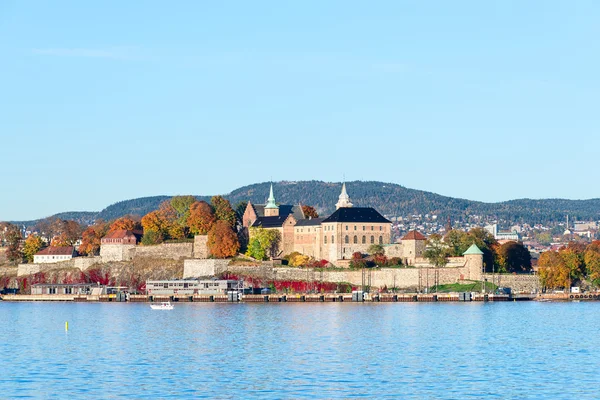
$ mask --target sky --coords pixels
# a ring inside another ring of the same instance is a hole
[[[310,1],[295,2],[275,1],[60,1],[0,0],[0,154],[3,170],[0,185],[0,221],[40,218],[64,211],[98,211],[117,201],[151,195],[224,194],[244,185],[272,180],[378,180],[455,197],[492,202],[521,198],[599,198],[600,188],[595,178],[600,137],[598,94],[600,90],[600,2],[594,1]]]

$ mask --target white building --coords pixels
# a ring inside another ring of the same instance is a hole
[[[43,249],[34,255],[34,263],[54,263],[58,262],[65,261],[72,259],[75,254],[74,247],[70,246],[60,247],[50,246]]]

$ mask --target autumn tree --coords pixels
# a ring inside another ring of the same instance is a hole
[[[497,247],[497,261],[500,268],[498,272],[529,272],[531,269],[531,255],[528,249],[523,244],[512,241],[510,241]]]
[[[302,211],[306,218],[319,218],[319,216],[315,208],[311,206],[307,205],[302,205]]]
[[[560,254],[554,251],[546,251],[541,254],[538,263],[538,272],[542,286],[549,288],[565,288],[569,287],[570,279],[569,269]]]
[[[214,210],[216,218],[219,220],[227,222],[232,228],[236,228],[236,213],[231,206],[230,202],[221,196],[213,196],[211,199],[211,204]]]
[[[14,262],[21,262],[23,259],[23,255],[21,247],[21,243],[22,237],[20,229],[16,226],[12,224],[8,224],[5,228],[4,235],[4,239],[7,245],[6,253],[5,254],[9,261]]]
[[[584,253],[584,262],[588,278],[592,283],[596,287],[600,285],[600,243],[594,241],[587,247]]]
[[[22,252],[24,257],[27,262],[33,262],[35,254],[40,251],[40,249],[44,246],[44,242],[38,235],[31,234],[25,241]]]
[[[279,246],[281,239],[281,235],[279,231],[272,229],[268,229],[253,227],[250,230],[250,240],[246,254],[247,255],[256,259],[264,260],[264,259],[276,257],[279,252]]]
[[[190,205],[189,215],[187,220],[187,224],[189,227],[191,233],[195,235],[206,235],[212,228],[217,220],[214,212],[211,206],[204,201],[197,201]]]
[[[235,256],[240,248],[237,236],[228,222],[219,220],[214,225],[211,229],[208,234],[207,244],[210,254],[218,258],[226,258]]]
[[[83,230],[82,226],[75,221],[71,220],[62,220],[57,218],[52,224],[50,229],[53,233],[53,236],[49,236],[51,239],[51,246],[61,247],[68,246],[73,246],[81,237]]]
[[[124,216],[113,221],[110,225],[108,231],[113,232],[119,230],[128,230],[132,231],[141,229],[141,224],[139,219],[131,216]]]
[[[380,254],[384,254],[384,249],[382,245],[378,244],[373,244],[372,246],[371,244],[367,250],[367,253],[371,255]]]
[[[108,231],[109,225],[102,220],[98,220],[95,224],[87,228],[82,234],[82,242],[78,249],[78,252],[85,255],[98,255],[99,253],[101,242],[102,237],[104,237]]]

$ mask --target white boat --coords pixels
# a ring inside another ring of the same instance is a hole
[[[169,302],[162,302],[159,304],[152,304],[150,305],[151,309],[156,310],[171,310],[173,309],[173,305]]]

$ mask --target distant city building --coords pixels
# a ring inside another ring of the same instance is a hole
[[[520,237],[518,232],[514,231],[498,231],[498,224],[492,224],[484,227],[484,229],[492,235],[493,235],[496,240],[501,241],[520,241]]]

